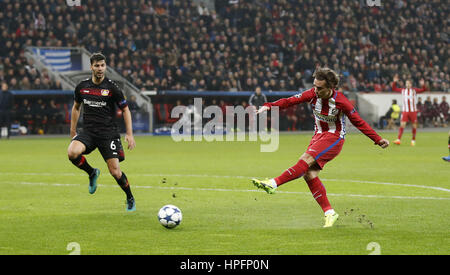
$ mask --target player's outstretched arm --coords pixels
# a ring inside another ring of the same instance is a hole
[[[128,149],[130,150],[134,149],[136,145],[133,134],[132,125],[132,120],[131,113],[128,107],[129,106],[127,106],[123,108],[123,116],[126,129],[126,133],[125,140],[128,144]]]
[[[353,125],[364,134],[372,140],[375,144],[381,146],[379,147],[385,148],[389,146],[389,141],[385,139],[378,135],[378,134],[367,122],[362,119],[354,107],[347,98],[343,94],[339,94],[337,98],[336,102],[343,111]]]
[[[277,106],[281,109],[285,109],[291,106],[305,102],[308,102],[315,97],[315,88],[311,88],[310,90],[304,91],[304,92],[288,98],[283,98],[278,100],[274,102],[267,102],[255,113],[259,114],[264,112],[270,110],[272,106]]]
[[[395,75],[394,76],[392,86],[392,91],[397,92],[402,92],[402,89],[397,87],[396,85],[399,80],[399,78],[397,74]]]
[[[420,84],[421,88],[414,88],[417,93],[422,93],[426,91],[427,91],[427,87],[425,86],[425,82],[423,78],[419,81],[419,86]]]

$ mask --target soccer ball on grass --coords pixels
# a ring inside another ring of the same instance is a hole
[[[162,225],[167,228],[170,229],[174,228],[180,224],[182,219],[182,215],[181,210],[177,207],[173,205],[165,205],[159,210],[158,215],[158,219],[161,224]]]

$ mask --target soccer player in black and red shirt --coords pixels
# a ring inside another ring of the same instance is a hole
[[[84,156],[98,148],[108,167],[110,173],[115,179],[127,196],[127,211],[134,211],[136,208],[134,199],[126,175],[120,169],[119,162],[124,161],[124,153],[117,127],[114,121],[116,113],[116,106],[122,110],[126,131],[125,141],[128,143],[128,149],[132,150],[136,145],[133,135],[131,113],[127,105],[127,101],[124,97],[123,93],[117,85],[105,76],[106,66],[106,57],[100,53],[95,53],[90,58],[92,77],[79,83],[75,89],[74,96],[74,104],[72,109],[70,133],[72,140],[68,148],[68,155],[69,159],[74,165],[88,173],[89,177],[89,190],[90,194],[95,193],[97,186],[97,180],[100,174],[100,170],[96,168],[91,167]],[[81,105],[83,105],[83,120],[84,124],[83,131],[77,135],[76,130],[81,111]]]

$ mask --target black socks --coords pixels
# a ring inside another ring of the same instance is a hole
[[[80,169],[84,170],[90,176],[93,174],[94,170],[94,168],[93,168],[89,165],[87,161],[83,155],[81,155],[75,159],[70,159],[71,162]]]
[[[131,192],[130,186],[129,184],[126,176],[125,173],[122,172],[122,176],[118,179],[116,179],[116,180],[118,184],[126,194],[128,199],[132,198],[133,196]]]

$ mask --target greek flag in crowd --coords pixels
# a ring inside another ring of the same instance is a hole
[[[41,59],[47,66],[51,66],[52,70],[61,72],[68,71],[72,70],[71,53],[70,49],[50,49],[34,48],[34,51]]]

